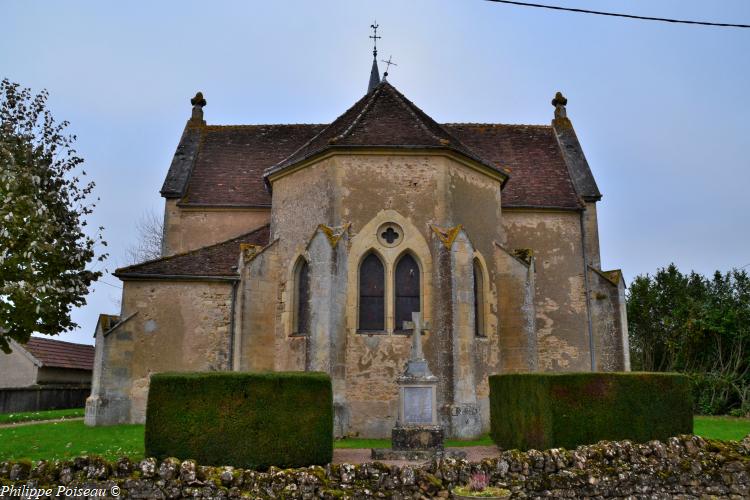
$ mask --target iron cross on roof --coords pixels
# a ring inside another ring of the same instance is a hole
[[[374,47],[373,52],[373,56],[376,57],[377,55],[377,39],[383,38],[377,35],[377,30],[379,26],[376,21],[370,26],[373,30],[373,35],[369,36],[369,38],[373,39]]]
[[[396,63],[392,62],[392,55],[391,57],[390,55],[388,60],[382,60],[380,61],[386,63],[386,69],[383,75],[383,80],[384,78],[385,80],[389,73],[389,68],[392,64],[394,66],[398,66]]]

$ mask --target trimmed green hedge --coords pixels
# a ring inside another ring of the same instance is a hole
[[[231,465],[236,467],[264,469],[272,465],[285,468],[327,464],[331,462],[333,451],[333,412],[331,379],[327,374],[315,372],[273,372],[261,373],[214,372],[210,373],[168,373],[156,374],[151,377],[145,428],[145,455],[161,459],[172,456],[182,459],[194,459],[205,465]]]
[[[681,374],[665,373],[599,373],[522,374],[495,375],[490,377],[491,438],[503,449],[545,449],[557,447],[572,449],[579,445],[595,443],[601,440],[616,440],[629,439],[640,443],[655,439],[663,440],[671,436],[692,433],[693,425],[691,386],[689,378]]]

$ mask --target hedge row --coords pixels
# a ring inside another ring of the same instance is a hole
[[[491,436],[496,444],[504,449],[539,450],[560,447],[572,449],[579,445],[593,443],[603,440],[617,440],[628,439],[637,442],[645,442],[654,439],[664,440],[671,436],[693,433],[691,383],[685,375],[665,373],[584,373],[542,374],[535,373],[490,376]]]
[[[333,450],[333,419],[331,378],[325,373],[297,372],[250,373],[223,372],[219,373],[165,373],[152,375],[149,392],[145,432],[145,455],[162,459],[168,457],[191,458],[208,465],[229,465],[245,468],[263,469],[272,465],[284,468],[326,464],[331,462]]]

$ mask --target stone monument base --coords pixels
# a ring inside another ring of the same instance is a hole
[[[395,450],[443,451],[444,432],[441,426],[397,426],[392,429],[392,448]]]
[[[376,460],[414,460],[422,461],[437,458],[465,458],[466,453],[458,450],[444,450],[444,432],[441,426],[426,425],[428,426],[398,426],[392,429],[392,449],[372,449],[371,457]]]

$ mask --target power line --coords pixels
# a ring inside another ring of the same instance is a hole
[[[100,279],[96,281],[98,282],[96,283],[101,283],[117,289],[122,289],[122,287],[107,282]]]
[[[642,20],[656,21],[680,24],[699,25],[717,27],[746,28],[750,28],[750,25],[744,24],[718,23],[701,21],[683,20],[676,19],[644,16],[590,10],[586,9],[572,8],[542,4],[524,2],[509,0],[485,0],[491,2],[509,4],[520,6],[539,8],[554,10],[597,15]]]

